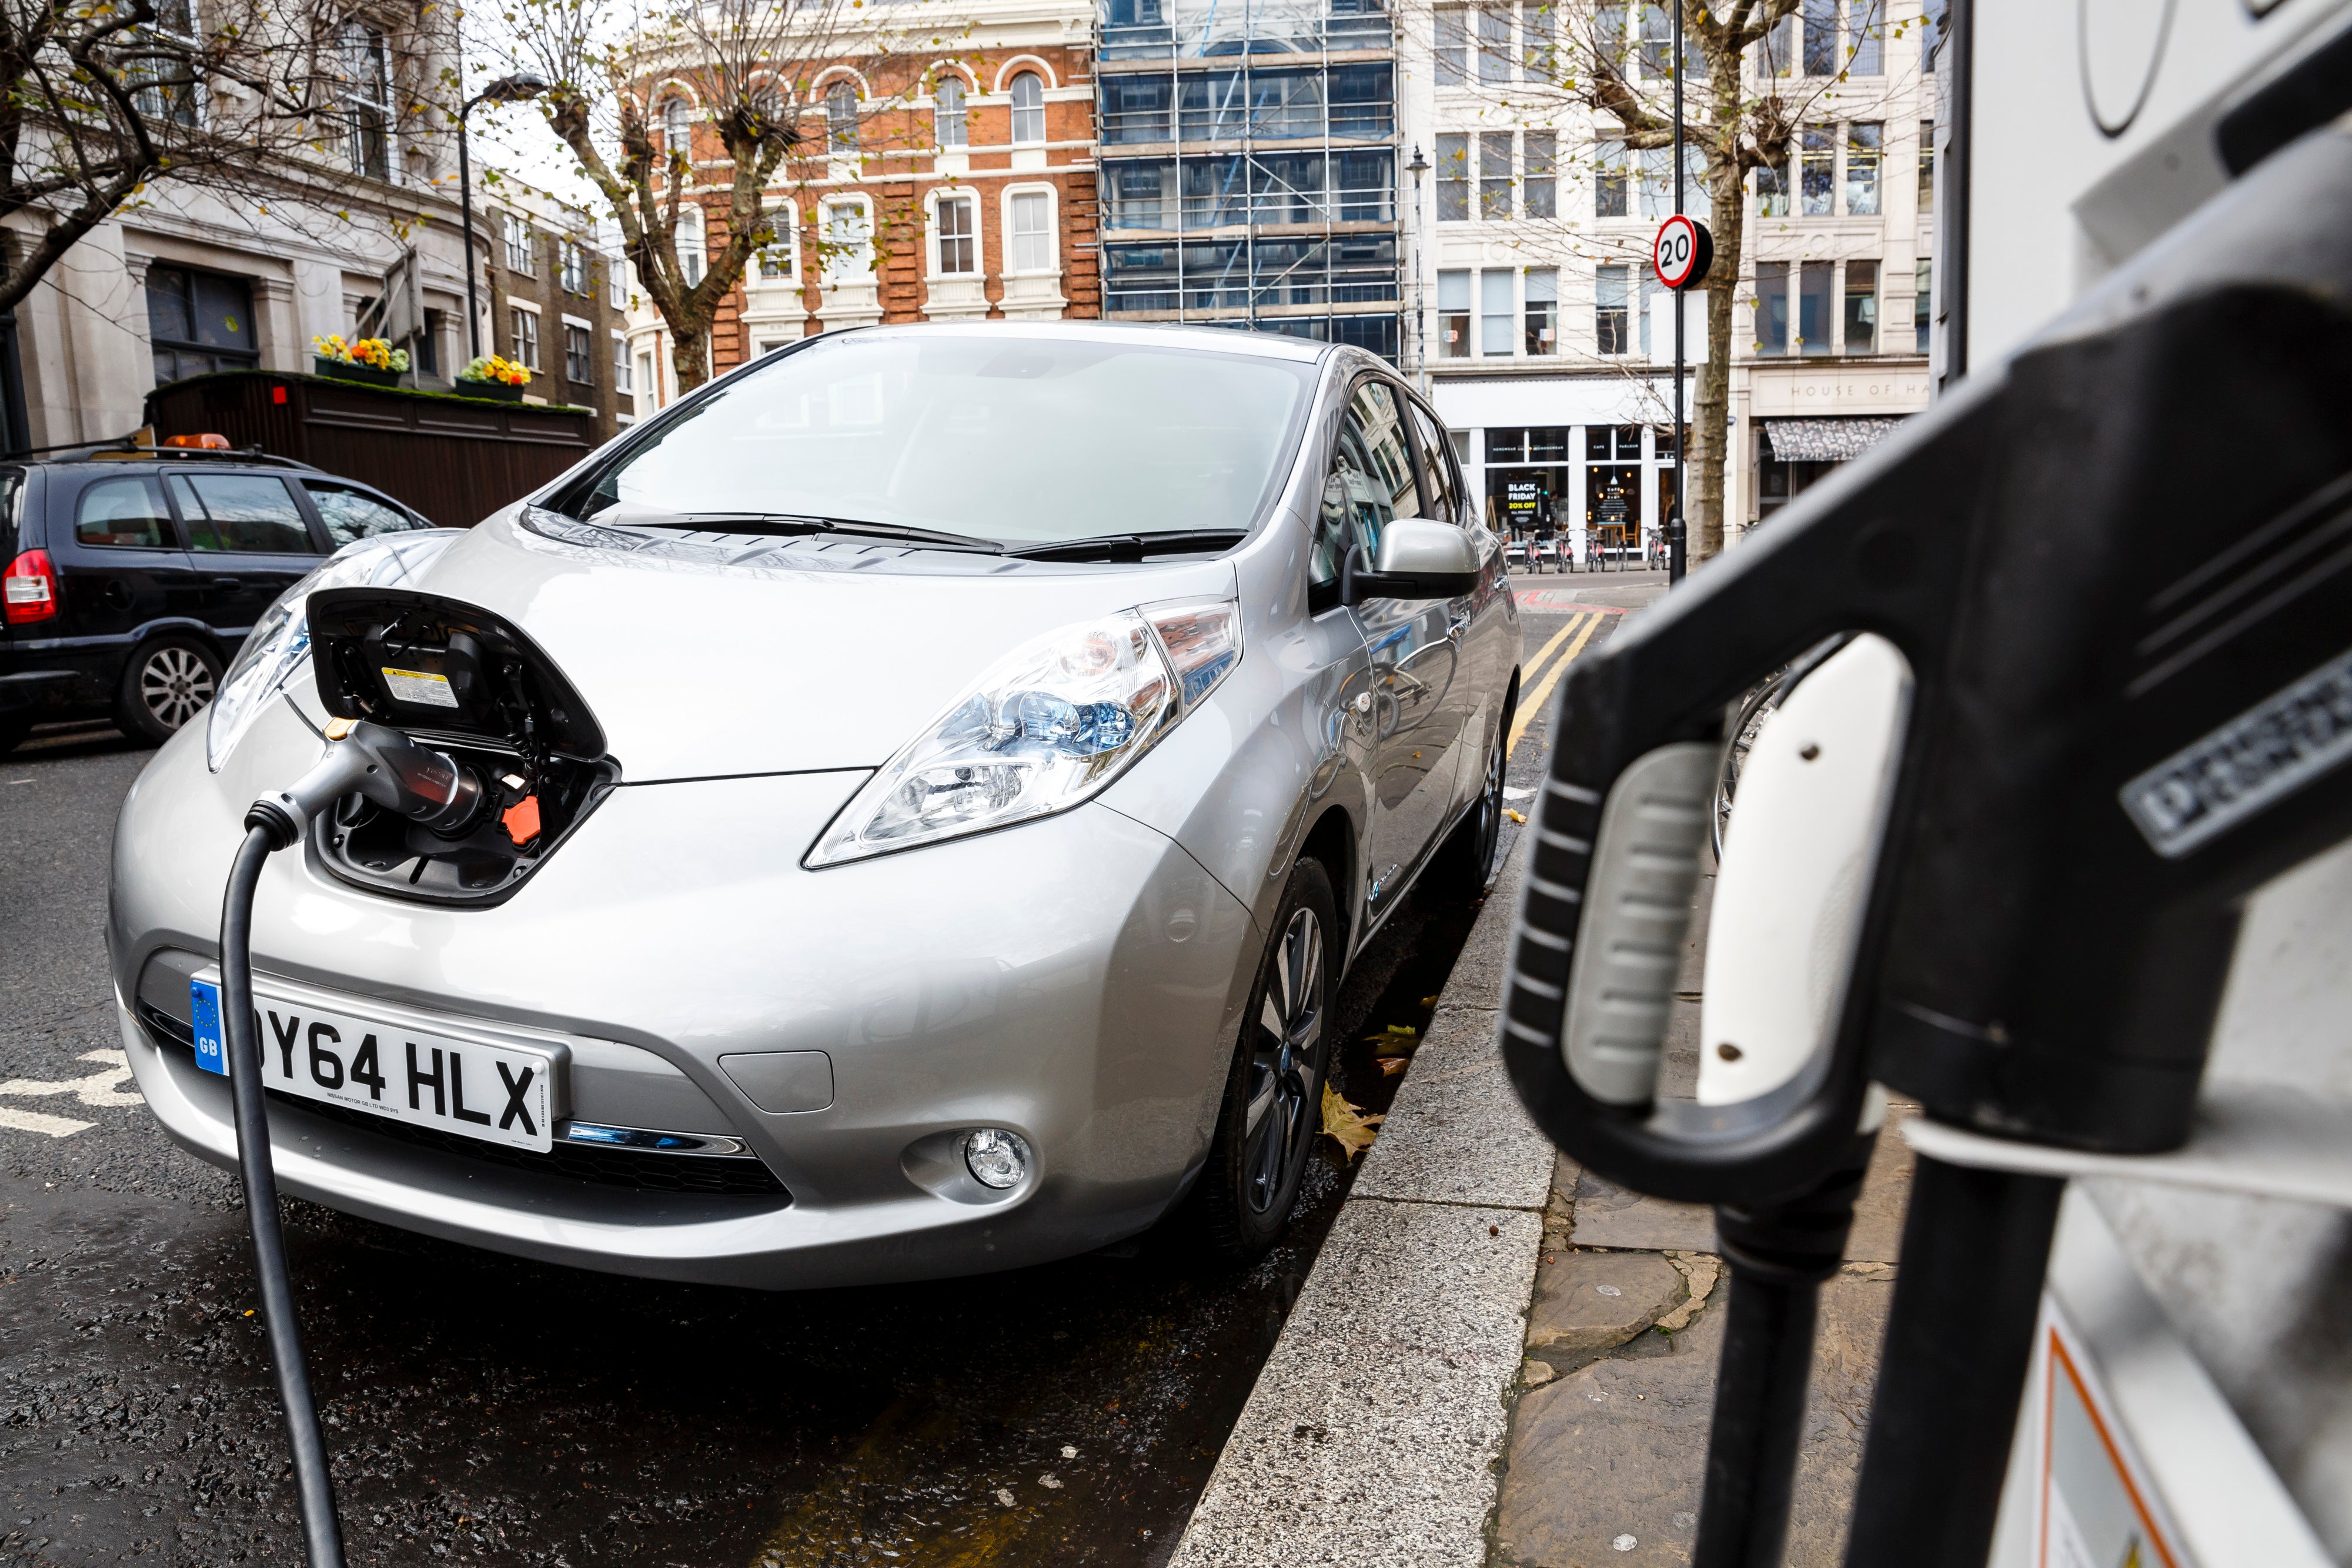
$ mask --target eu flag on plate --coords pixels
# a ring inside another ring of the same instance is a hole
[[[191,980],[191,993],[195,1062],[202,1070],[223,1076],[227,1075],[221,1022],[220,993],[217,985],[199,980]]]

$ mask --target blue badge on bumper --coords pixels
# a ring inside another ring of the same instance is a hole
[[[221,1023],[220,992],[217,985],[199,980],[191,980],[191,996],[195,1061],[202,1070],[219,1075],[227,1076]]]

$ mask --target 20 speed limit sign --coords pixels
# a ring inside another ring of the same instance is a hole
[[[1656,233],[1654,247],[1654,267],[1660,282],[1672,290],[1683,290],[1702,282],[1712,263],[1712,241],[1707,227],[1681,214],[1666,218]]]

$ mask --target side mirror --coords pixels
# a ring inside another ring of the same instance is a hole
[[[1370,598],[1447,599],[1468,595],[1476,590],[1479,573],[1476,549],[1465,530],[1452,525],[1421,518],[1395,518],[1383,528],[1374,566],[1366,570],[1360,547],[1351,548],[1342,564],[1340,601],[1350,606]]]

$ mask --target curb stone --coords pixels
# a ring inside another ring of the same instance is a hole
[[[1171,1568],[1343,1563],[1352,1568],[1477,1568],[1486,1562],[1512,1388],[1519,1374],[1554,1164],[1553,1148],[1525,1117],[1493,1045],[1497,997],[1464,978],[1488,976],[1507,957],[1528,836],[1517,840],[1442,992],[1430,1028],[1171,1560]]]

